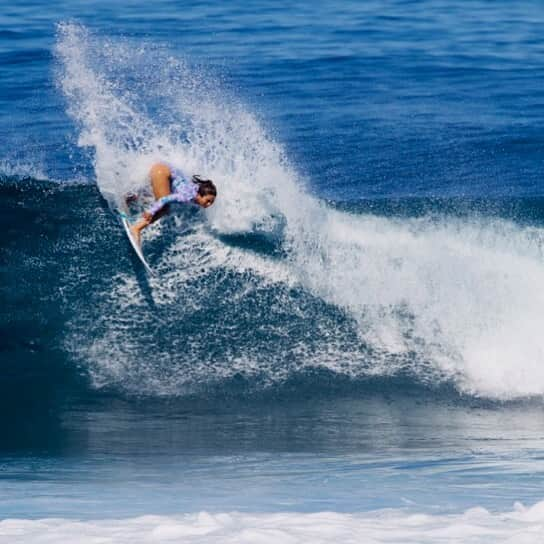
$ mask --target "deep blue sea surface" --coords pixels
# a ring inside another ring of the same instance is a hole
[[[0,3],[0,542],[93,541],[276,542],[357,542],[504,542],[517,536],[536,543],[544,533],[544,189],[541,179],[544,163],[544,4],[536,0],[432,0],[248,2],[80,1]],[[216,204],[206,212],[185,206],[144,232],[143,249],[156,275],[144,275],[111,208],[147,185],[150,165],[161,160],[214,179],[220,192]]]

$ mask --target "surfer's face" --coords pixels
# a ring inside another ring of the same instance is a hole
[[[197,194],[195,201],[198,205],[204,208],[208,208],[209,207],[213,204],[215,200],[215,196],[213,195],[208,195],[202,196]]]

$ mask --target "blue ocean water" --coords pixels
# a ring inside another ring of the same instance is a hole
[[[0,542],[38,542],[44,527],[21,521],[61,517],[65,526],[49,520],[48,534],[73,540],[72,520],[84,520],[89,538],[113,534],[108,519],[127,520],[117,541],[137,541],[131,518],[147,515],[167,516],[167,521],[144,521],[179,538],[216,530],[220,542],[236,527],[236,541],[316,540],[309,530],[296,528],[315,513],[336,512],[339,518],[325,519],[331,539],[340,539],[344,525],[362,541],[385,541],[377,527],[398,531],[395,542],[433,542],[436,526],[458,541],[506,541],[517,529],[538,540],[543,523],[544,393],[543,285],[544,197],[541,184],[544,106],[543,5],[537,1],[389,0],[385,2],[124,2],[3,3],[0,13],[0,100],[1,284],[0,339]],[[213,178],[220,189],[217,204],[206,212],[183,208],[145,233],[144,251],[157,275],[148,279],[139,267],[109,206],[146,184],[148,168],[161,159]],[[201,512],[217,517],[180,518]]]

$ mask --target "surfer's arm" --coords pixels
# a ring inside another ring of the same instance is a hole
[[[176,196],[175,194],[171,194],[157,200],[149,209],[142,214],[142,218],[131,227],[138,240],[141,231],[152,223],[168,213],[168,204],[172,202],[181,201],[176,198],[171,198]]]
[[[147,210],[146,215],[152,221],[156,220],[166,212],[165,207],[172,203],[185,203],[189,201],[186,196],[182,194],[178,193],[172,193],[161,198],[156,200],[154,204]],[[162,211],[162,212],[159,216],[158,214]]]
[[[146,211],[142,214],[142,218],[131,226],[131,231],[139,245],[140,243],[141,231],[164,215],[168,214],[168,204],[175,202],[187,202],[187,199],[181,195],[176,193],[172,193],[156,200],[154,204]]]

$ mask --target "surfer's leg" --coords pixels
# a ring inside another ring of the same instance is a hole
[[[150,171],[150,177],[151,185],[155,199],[159,199],[170,194],[171,194],[171,174],[170,169],[166,164],[158,163],[153,165]],[[133,235],[140,245],[141,241],[141,231],[153,222],[168,213],[168,206],[165,206],[151,218],[144,217],[139,221],[131,226],[130,229]]]
[[[144,217],[137,222],[131,225],[130,229],[133,235],[137,241],[140,246],[141,244],[141,231],[152,223],[158,220],[163,216],[168,214],[169,210],[169,206],[165,206],[160,210],[150,219]]]
[[[140,246],[141,244],[141,233],[143,229],[144,229],[157,219],[159,217],[155,217],[150,220],[146,217],[142,217],[139,221],[135,223],[130,226],[130,230],[133,236],[137,241]],[[156,216],[160,216],[160,213],[157,213]]]
[[[132,234],[132,235],[139,245],[141,246],[141,232],[149,223],[145,220],[143,219],[136,223],[130,226],[130,230]]]
[[[170,169],[166,164],[158,163],[153,165],[150,171],[150,179],[155,199],[159,199],[170,194],[171,194],[171,173]]]

